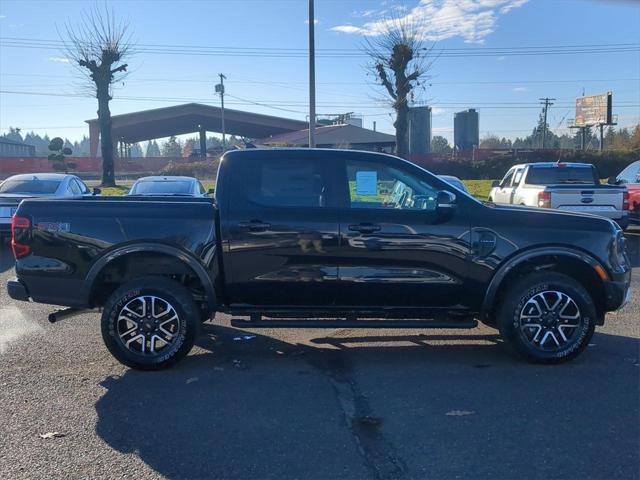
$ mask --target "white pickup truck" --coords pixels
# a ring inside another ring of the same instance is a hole
[[[616,221],[623,229],[628,226],[629,196],[627,189],[623,186],[601,184],[595,167],[591,164],[579,163],[534,163],[515,165],[507,173],[502,180],[493,182],[488,201],[498,204],[508,204],[557,209],[567,211],[593,214],[606,217]]]

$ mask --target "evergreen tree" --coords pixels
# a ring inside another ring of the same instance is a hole
[[[182,147],[181,142],[177,140],[175,136],[171,136],[168,141],[163,144],[162,149],[162,156],[166,157],[175,158],[182,158]]]
[[[604,145],[605,149],[612,149],[614,144],[615,136],[615,131],[613,127],[614,126],[609,126],[606,130],[604,137]]]
[[[135,143],[131,145],[130,150],[130,156],[138,158],[143,156],[142,148],[140,147],[139,143]]]
[[[446,138],[442,136],[434,136],[431,141],[431,153],[450,153],[452,149],[451,148]]]
[[[154,140],[152,141],[148,141],[146,148],[145,157],[160,157],[161,155],[160,149],[156,141]]]

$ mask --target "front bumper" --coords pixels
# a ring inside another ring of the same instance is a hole
[[[10,297],[15,300],[22,301],[29,301],[30,298],[26,287],[20,280],[16,279],[12,279],[7,282],[7,291]]]
[[[606,299],[606,311],[613,311],[620,310],[630,302],[632,294],[631,287],[631,268],[618,274],[611,280],[605,283]]]

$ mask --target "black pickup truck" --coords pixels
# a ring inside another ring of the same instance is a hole
[[[74,310],[102,308],[102,335],[109,350],[122,364],[141,369],[157,369],[173,364],[188,353],[197,338],[200,323],[223,311],[246,319],[233,319],[235,327],[472,328],[480,321],[498,329],[508,345],[531,362],[556,363],[573,358],[585,348],[597,325],[603,325],[606,313],[620,308],[630,299],[630,268],[622,232],[613,221],[593,216],[482,203],[416,165],[388,155],[344,150],[256,149],[226,153],[220,164],[214,198],[85,198],[77,200],[23,200],[14,218],[12,243],[18,277],[7,284],[11,298],[65,306]]]

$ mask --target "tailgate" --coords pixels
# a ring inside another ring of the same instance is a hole
[[[623,190],[616,188],[607,188],[572,187],[568,188],[551,188],[547,189],[551,192],[551,208],[569,211],[598,214],[610,217],[614,217],[622,214],[623,198]]]

